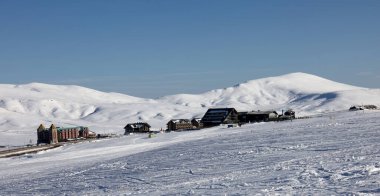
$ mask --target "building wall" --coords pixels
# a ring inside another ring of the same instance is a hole
[[[150,131],[150,127],[148,125],[144,124],[145,125],[140,126],[142,127],[136,128],[131,127],[133,126],[127,125],[125,128],[125,133],[124,133],[125,135],[133,132],[148,132]]]
[[[193,120],[192,122],[192,126],[198,128],[202,128],[203,127],[203,123]]]
[[[233,108],[216,108],[214,109],[209,109],[203,117],[201,121],[202,122],[204,127],[208,127],[217,126],[221,124],[239,123],[238,116],[238,114],[236,110]]]
[[[192,129],[192,124],[190,123],[176,123],[175,126],[176,130],[183,129]]]
[[[50,133],[50,143],[58,143],[58,138],[57,129],[55,127],[51,127],[49,131]]]
[[[190,122],[188,123],[175,123],[171,121],[167,124],[168,130],[175,130],[188,129],[192,129],[193,127],[193,126]]]
[[[239,122],[238,118],[238,114],[232,111],[232,113],[231,111],[223,122],[225,124],[233,123],[237,123]]]

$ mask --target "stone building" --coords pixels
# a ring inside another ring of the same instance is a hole
[[[136,123],[132,123],[128,124],[124,127],[125,131],[125,133],[123,134],[128,135],[129,133],[138,132],[150,132],[150,127],[151,127],[148,123],[142,122],[138,122]]]
[[[190,120],[186,119],[174,119],[170,120],[167,124],[167,129],[168,131],[181,130],[186,130],[193,129],[193,126]]]

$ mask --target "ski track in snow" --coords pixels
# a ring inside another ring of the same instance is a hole
[[[276,194],[319,195],[380,194],[380,112],[369,112],[354,112],[334,113],[310,119],[280,122],[250,124],[239,128],[224,128],[220,127],[188,132],[162,133],[148,140],[147,135],[134,135],[113,139],[69,145],[39,153],[0,160],[0,195],[160,195],[272,195]]]

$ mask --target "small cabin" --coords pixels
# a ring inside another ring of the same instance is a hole
[[[138,132],[150,132],[150,130],[151,126],[147,123],[143,122],[139,122],[135,123],[128,124],[124,127],[125,131],[125,133],[123,134],[128,135],[129,133]]]
[[[364,108],[370,110],[376,110],[377,108],[377,106],[373,105],[363,105]]]
[[[167,130],[169,131],[182,130],[186,130],[193,129],[193,126],[190,120],[186,119],[174,119],[170,120],[167,124]]]
[[[377,108],[377,106],[373,105],[363,105],[361,106],[351,106],[349,109],[349,111],[366,110],[376,110]]]
[[[199,129],[203,128],[203,123],[201,122],[201,118],[193,118],[191,121],[191,122],[193,126],[193,128]]]
[[[279,115],[278,120],[290,120],[295,119],[295,112],[292,110],[290,109],[286,111],[282,114],[284,115]]]
[[[349,109],[349,111],[355,111],[360,110],[364,110],[364,108],[360,106],[351,106]]]
[[[223,124],[232,124],[239,123],[238,114],[238,112],[233,108],[211,108],[206,112],[201,121],[202,122],[204,127],[208,127],[217,126]]]
[[[285,111],[284,116],[289,117],[291,119],[295,119],[295,112],[294,111],[290,109],[290,110]]]

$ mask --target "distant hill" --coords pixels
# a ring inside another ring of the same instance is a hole
[[[146,121],[157,129],[164,128],[167,121],[173,118],[184,118],[201,117],[209,107],[235,107],[238,111],[259,110],[276,110],[280,112],[284,109],[292,108],[296,111],[296,115],[307,115],[333,111],[346,110],[352,105],[371,104],[380,106],[380,89],[368,89],[335,82],[313,75],[302,73],[291,73],[291,74],[248,81],[228,88],[214,90],[200,94],[182,94],[166,96],[156,99],[145,99],[117,93],[106,93],[78,86],[62,85],[53,85],[37,83],[18,85],[0,84],[0,145],[16,140],[24,142],[35,139],[35,130],[40,123],[48,125],[54,123],[62,126],[77,125],[89,126],[92,130],[100,132],[113,132],[122,133],[124,125],[130,122]]]
[[[323,112],[343,110],[347,109],[352,105],[368,103],[378,105],[380,104],[380,89],[370,89],[353,86],[335,82],[313,75],[302,73],[292,73],[286,75],[266,78],[248,81],[228,88],[214,90],[197,95],[183,94],[167,96],[160,98],[159,101],[180,105],[195,107],[234,107],[240,110],[267,110],[272,109],[281,111],[283,109],[291,108],[295,110],[300,114],[305,115]]]

